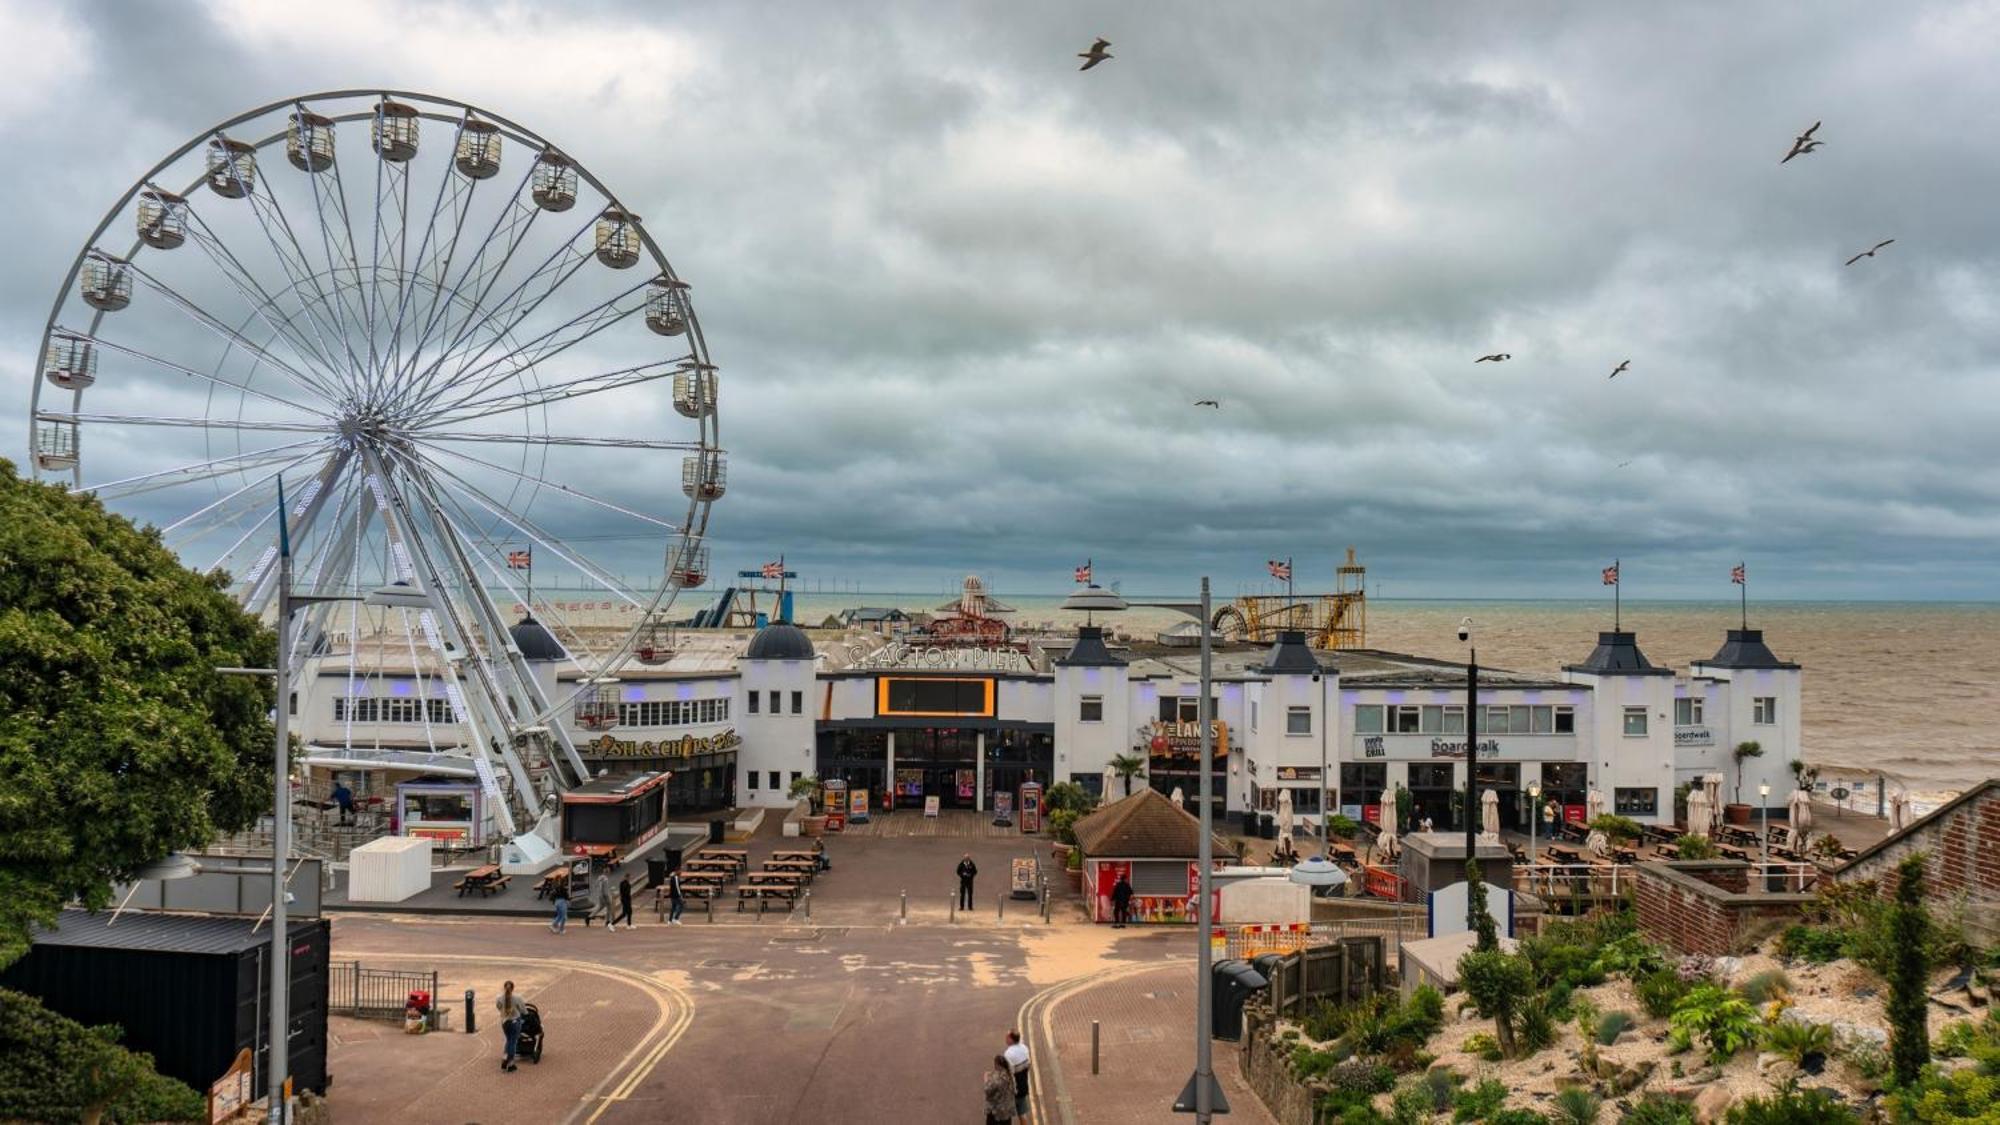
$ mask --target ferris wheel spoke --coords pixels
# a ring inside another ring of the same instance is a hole
[[[592,255],[578,244],[592,229],[593,220],[587,220],[568,241],[556,246],[542,262],[489,311],[484,302],[504,270],[504,261],[497,267],[487,286],[472,303],[472,308],[440,352],[396,401],[400,403],[424,400],[438,379],[443,379],[448,386],[466,366],[479,360],[493,345],[491,340],[476,353],[447,372],[446,366],[476,330],[487,329],[513,316],[539,281],[549,285],[522,316],[528,315],[546,298],[591,260]],[[503,338],[512,328],[511,324],[494,332],[494,340]]]
[[[557,402],[621,389],[669,377],[684,369],[689,357],[656,361],[612,371],[596,373],[501,396],[471,400],[450,408],[437,420],[441,423],[457,424],[484,417],[545,406]]]
[[[443,405],[427,401],[426,406],[437,412],[452,410],[514,379],[518,372],[532,368],[598,335],[644,308],[644,281],[590,308],[531,340],[459,374],[450,381],[454,391],[472,384]]]
[[[396,313],[390,333],[385,366],[390,373],[401,371],[403,356],[403,329],[417,295],[427,280],[434,286],[434,293],[442,290],[442,279],[431,280],[425,273],[426,264],[431,263],[432,244],[438,229],[438,220],[449,197],[457,214],[454,226],[461,222],[477,179],[453,175],[451,165],[447,163],[415,254],[415,267],[407,268],[408,209],[406,176],[404,202],[405,222],[400,232],[402,249],[399,253],[399,267],[396,273],[397,285]],[[456,152],[463,137],[469,110],[461,114],[449,151]]]
[[[126,355],[178,373],[203,380],[273,404],[332,420],[332,416],[324,407],[310,406],[182,364],[154,355],[133,347],[106,339],[90,337],[82,333],[73,333],[79,337],[87,339],[98,348]]]
[[[381,328],[386,322],[387,315],[382,303],[384,254],[396,254],[400,234],[405,225],[407,194],[407,178],[408,168],[404,162],[378,159],[376,163],[375,196],[372,211],[371,262],[367,301],[367,330],[370,371],[378,370],[383,358]],[[384,204],[398,205],[393,234],[385,229]],[[371,396],[380,392],[377,383],[371,379],[366,385]],[[392,274],[400,270],[400,256],[391,263]]]
[[[151,290],[166,299],[169,304],[200,325],[225,338],[235,346],[265,362],[290,378],[298,385],[332,402],[339,402],[343,395],[332,385],[287,362],[267,349],[246,337],[197,303],[136,265],[131,265],[130,272]],[[307,353],[301,353],[300,359],[308,359]]]
[[[294,492],[290,500],[290,534],[295,547],[295,559],[302,560],[307,553],[296,548],[313,542],[313,536],[328,499],[340,491],[339,484],[352,459],[352,449],[343,445],[334,447],[302,488]],[[256,604],[258,613],[272,592],[276,576],[275,571],[268,571],[250,586],[246,604]]]
[[[635,606],[643,604],[597,565],[564,547],[559,537],[551,535],[526,516],[509,512],[499,503],[464,478],[434,463],[421,465],[425,478],[445,485],[493,517],[510,526],[542,548],[576,568],[581,573],[593,579],[614,595]]]
[[[632,510],[585,492],[578,488],[514,469],[443,446],[429,447],[431,451],[484,467],[512,477],[523,482],[555,490],[604,509],[678,534],[682,529],[667,521]]]
[[[359,245],[355,235],[352,210],[341,162],[336,160],[329,169],[333,178],[333,192],[321,192],[317,177],[313,178],[316,199],[321,199],[322,229],[327,232],[328,258],[347,319],[372,347],[373,323],[366,287],[367,281],[359,256]],[[340,224],[337,230],[323,218],[328,209],[337,206]],[[344,269],[348,275],[345,284],[341,284],[340,273]]]
[[[496,214],[488,231],[462,269],[456,281],[451,280],[450,269],[457,252],[456,240],[440,272],[440,292],[411,351],[409,364],[399,377],[406,381],[412,376],[435,332],[449,323],[454,296],[470,293],[469,307],[476,309],[504,268],[542,210],[524,198],[530,187],[536,161],[529,161],[516,188]],[[495,262],[488,264],[488,257],[497,245],[502,247]]]
[[[294,230],[267,177],[257,177],[248,185],[247,196],[253,213],[274,257],[285,274],[297,304],[334,371],[340,372],[340,359],[344,353],[348,370],[358,379],[364,372],[352,349],[351,336],[345,330],[334,301],[322,286],[319,272],[311,266]],[[328,342],[329,333],[338,343],[338,348]],[[317,302],[307,300],[309,291]]]
[[[161,535],[169,535],[213,512],[220,511],[252,491],[275,483],[285,472],[314,458],[322,451],[319,447],[325,443],[316,443],[316,447],[290,459],[283,464],[188,514],[161,527]]]
[[[292,451],[320,444],[323,439],[316,438],[236,454],[104,482],[82,485],[76,491],[94,494],[103,499],[119,498],[206,480],[259,467],[260,463],[289,455]]]
[[[282,339],[303,365],[340,382],[338,360],[331,355],[323,354],[319,343],[300,331],[293,318],[278,313],[279,298],[270,293],[197,211],[191,205],[187,211],[187,232],[190,237],[276,339]],[[328,397],[328,384],[315,381],[315,392]],[[151,280],[135,267],[142,279]]]
[[[329,434],[333,431],[330,424],[213,418],[170,417],[41,411],[36,414],[38,420],[85,424],[151,426],[202,429]]]
[[[635,438],[567,436],[527,433],[472,433],[452,431],[421,430],[410,435],[424,442],[461,442],[590,448],[620,448],[696,452],[707,451],[716,452],[699,441],[672,441]]]

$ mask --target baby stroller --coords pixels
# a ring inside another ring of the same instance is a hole
[[[534,1004],[528,1003],[523,1005],[522,1027],[518,1036],[516,1047],[517,1055],[540,1064],[544,1042],[544,1030],[538,1007]]]

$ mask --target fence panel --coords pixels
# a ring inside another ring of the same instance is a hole
[[[430,994],[434,1008],[440,1003],[437,991],[438,974],[434,972],[366,968],[358,962],[339,962],[330,965],[329,1011],[364,1018],[401,1019],[404,1013],[410,992],[421,990]]]

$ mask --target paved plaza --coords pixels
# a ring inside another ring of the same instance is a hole
[[[334,1023],[332,1107],[343,1121],[806,1122],[941,1122],[978,1120],[980,1069],[1001,1049],[1007,1029],[1022,1026],[1037,1060],[1033,1120],[1076,1123],[1162,1121],[1193,1067],[1194,953],[1189,929],[1117,930],[1088,924],[1058,871],[1049,922],[1027,901],[999,906],[1009,859],[1048,845],[1021,837],[946,833],[940,838],[877,835],[829,839],[833,869],[815,884],[812,912],[735,913],[733,903],[670,928],[645,913],[638,928],[611,933],[597,926],[556,935],[538,918],[335,914],[335,957],[373,966],[438,970],[441,1000],[462,1010],[464,989],[476,990],[478,1031],[464,1035],[462,1011],[454,1011],[450,1031],[410,1038],[392,1024],[342,1019]],[[543,1063],[503,1074],[493,998],[506,978],[542,1009],[548,1033]],[[1215,1058],[1238,1122],[1270,1120],[1236,1076],[1234,1045],[1218,1044]],[[951,867],[969,850],[981,868],[977,910],[953,916]],[[1101,1022],[1100,1074],[1090,1074],[1089,1029]],[[903,890],[910,890],[909,920],[901,920]],[[760,838],[752,854],[781,842]]]

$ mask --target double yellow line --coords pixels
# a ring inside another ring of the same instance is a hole
[[[1051,1088],[1060,1085],[1060,1071],[1053,1025],[1053,1010],[1063,1001],[1091,987],[1146,972],[1181,966],[1179,961],[1167,960],[1130,964],[1067,979],[1036,994],[1023,1003],[1017,1014],[1017,1026],[1028,1039],[1031,1052],[1031,1073],[1029,1097],[1031,1119],[1039,1125],[1051,1125],[1058,1120],[1073,1124],[1074,1118],[1067,1097],[1051,1094]],[[1062,1111],[1059,1119],[1049,1113],[1051,1100]]]
[[[657,1015],[653,1026],[610,1072],[614,1078],[623,1070],[625,1076],[606,1094],[597,1093],[613,1078],[606,1077],[586,1097],[599,1103],[584,1120],[586,1125],[594,1124],[615,1102],[627,1099],[681,1039],[692,1022],[695,1007],[691,996],[681,989],[636,970],[570,959],[537,957],[534,964],[549,965],[620,979],[639,987],[655,1002]],[[422,960],[428,962],[465,962],[521,964],[523,957],[471,954],[419,955],[401,951],[349,951],[348,956],[378,960]]]

